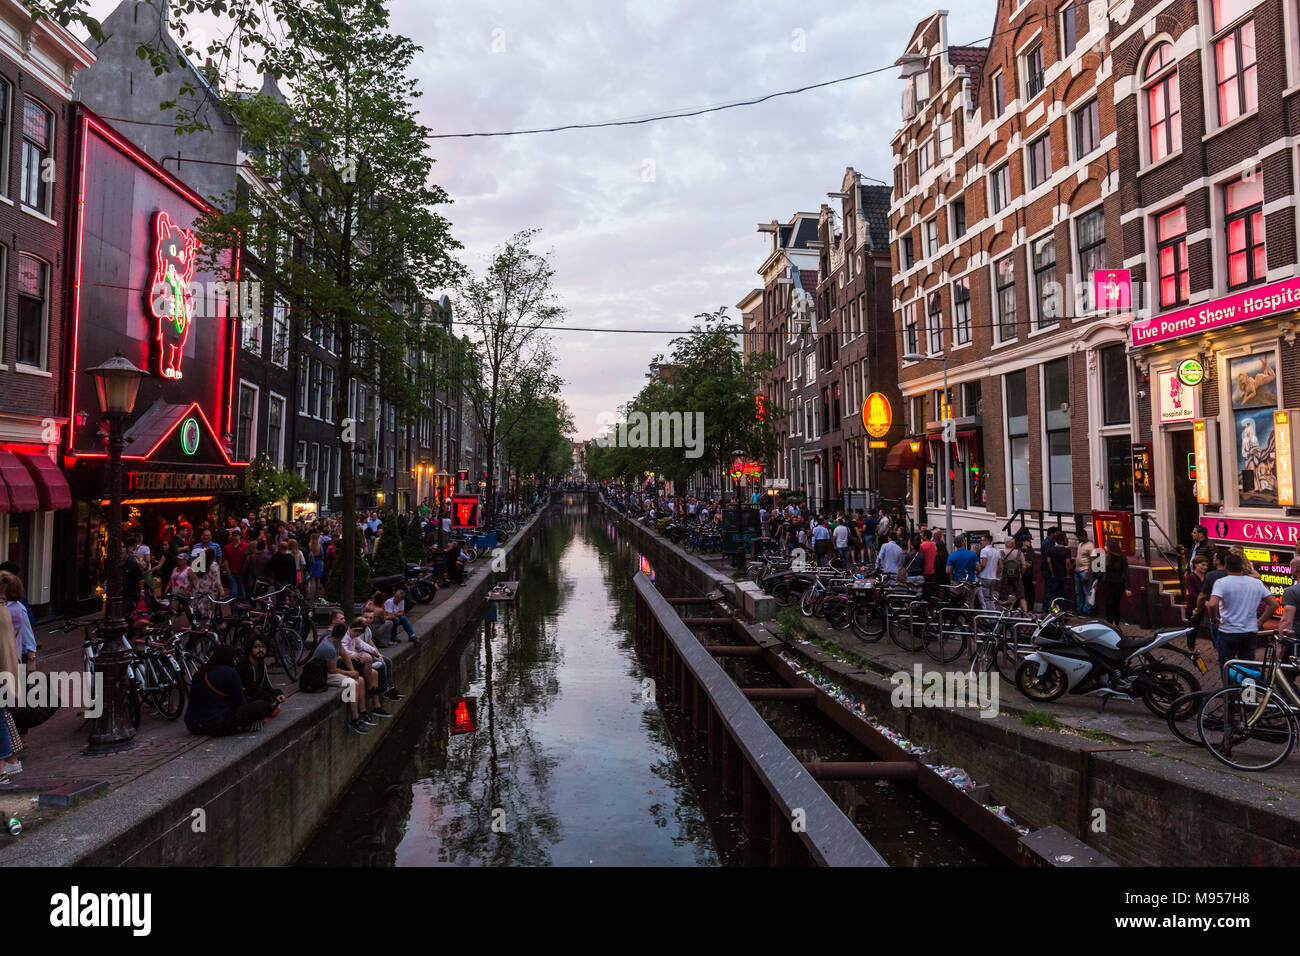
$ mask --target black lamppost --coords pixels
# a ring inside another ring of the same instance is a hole
[[[141,379],[149,374],[119,354],[96,367],[86,370],[94,379],[101,410],[108,425],[108,456],[106,478],[109,503],[105,611],[98,633],[103,649],[96,659],[96,672],[103,675],[103,704],[101,715],[94,719],[87,752],[93,754],[116,752],[130,746],[135,735],[128,704],[126,671],[131,655],[125,641],[127,626],[123,613],[122,577],[123,573],[123,551],[121,527],[123,426],[134,407]]]

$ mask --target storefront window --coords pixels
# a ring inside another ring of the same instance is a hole
[[[1067,357],[1043,365],[1044,417],[1047,434],[1048,495],[1049,509],[1068,513],[1073,507],[1071,455],[1070,451],[1069,370]]]
[[[1133,505],[1132,462],[1132,445],[1128,434],[1117,436],[1108,436],[1105,440],[1107,471],[1108,507],[1113,510],[1131,510]]]
[[[1234,430],[1234,448],[1238,485],[1238,504],[1243,507],[1278,507],[1275,436],[1273,414],[1277,406],[1277,381],[1275,352],[1267,351],[1233,359],[1228,362],[1228,374]]]

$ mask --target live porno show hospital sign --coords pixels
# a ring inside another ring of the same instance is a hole
[[[1300,308],[1300,276],[1246,291],[1135,323],[1131,327],[1131,345],[1136,346],[1148,345],[1198,333],[1205,332],[1281,312]]]

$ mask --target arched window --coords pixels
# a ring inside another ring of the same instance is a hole
[[[1147,111],[1149,159],[1153,164],[1181,150],[1181,114],[1177,65],[1172,43],[1166,41],[1159,44],[1148,57],[1143,74],[1143,80]]]

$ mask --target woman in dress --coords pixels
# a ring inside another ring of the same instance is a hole
[[[191,607],[193,611],[193,617],[210,620],[216,616],[217,606],[212,602],[222,598],[225,592],[224,582],[225,578],[221,567],[222,563],[215,548],[207,548],[203,553],[205,559],[202,563],[203,572],[191,572],[196,579],[191,592]]]
[[[300,595],[304,593],[305,572],[307,563],[306,558],[296,538],[290,537],[288,540],[290,553],[293,558],[295,565],[295,579]]]
[[[321,591],[323,577],[325,573],[323,549],[319,532],[313,531],[309,538],[308,547],[310,561],[308,567],[308,582],[307,595],[308,599],[314,601],[318,599]]]

